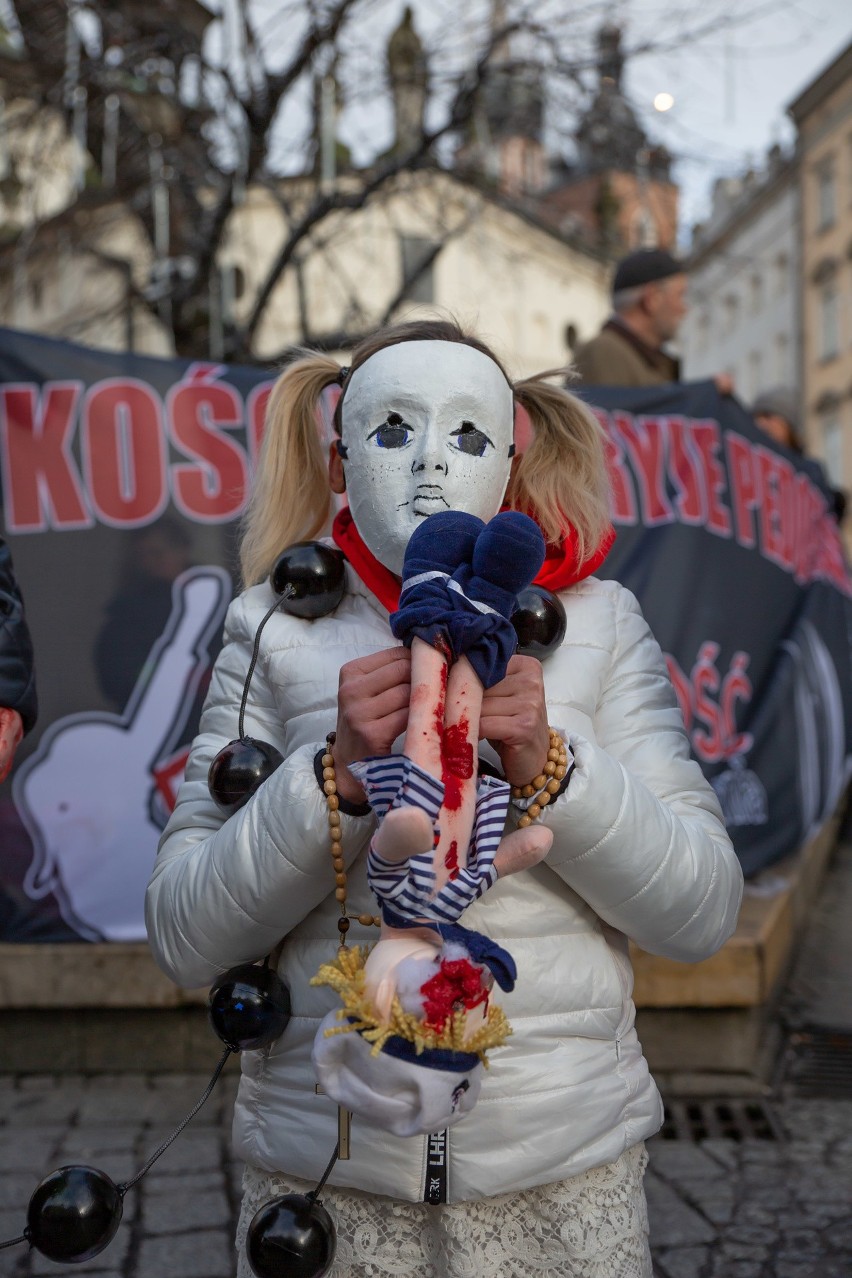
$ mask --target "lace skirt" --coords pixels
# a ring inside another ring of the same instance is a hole
[[[648,1158],[643,1144],[638,1144],[614,1162],[560,1182],[490,1198],[441,1206],[405,1202],[349,1189],[326,1186],[321,1199],[337,1228],[337,1255],[325,1278],[525,1278],[652,1278],[643,1177]],[[253,1216],[270,1198],[288,1192],[308,1193],[314,1185],[288,1176],[268,1174],[249,1165],[244,1174],[242,1203],[236,1241],[239,1258],[237,1278],[253,1278],[245,1252],[246,1235]]]

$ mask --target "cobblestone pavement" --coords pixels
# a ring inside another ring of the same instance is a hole
[[[804,1099],[782,1089],[767,1102],[778,1123],[778,1139],[653,1140],[650,1144],[651,1161],[646,1180],[653,1251],[658,1278],[852,1278],[852,1100]],[[0,1240],[18,1236],[23,1230],[28,1199],[40,1177],[66,1162],[83,1162],[100,1168],[117,1181],[130,1179],[200,1097],[206,1081],[202,1075],[0,1076]],[[39,1278],[63,1274],[111,1278],[233,1278],[232,1241],[240,1192],[240,1169],[229,1153],[230,1120],[237,1070],[229,1066],[203,1109],[139,1184],[126,1194],[122,1226],[108,1249],[86,1265],[57,1266],[22,1245],[0,1251],[0,1278]],[[813,915],[783,1009],[789,1024],[821,1024],[852,1032],[852,927],[852,846],[841,848]],[[211,1049],[211,1073],[216,1059],[215,1042]]]
[[[202,1075],[124,1075],[0,1077],[0,1240],[22,1234],[30,1193],[43,1175],[64,1164],[75,1162],[97,1167],[119,1184],[133,1176],[195,1104],[207,1085]],[[100,1278],[231,1278],[235,1267],[232,1243],[240,1194],[241,1167],[230,1156],[230,1119],[237,1078],[231,1071],[221,1078],[208,1102],[144,1178],[125,1195],[122,1225],[109,1247],[89,1263],[61,1267],[22,1245],[0,1252],[1,1278],[36,1278],[61,1274],[96,1275]],[[218,1052],[212,1041],[211,1072]]]
[[[852,1278],[852,1102],[792,1100],[772,1105],[788,1138],[782,1141],[756,1140],[710,1140],[695,1144],[657,1139],[650,1143],[651,1160],[646,1180],[653,1254],[659,1278]]]
[[[847,1053],[847,1076],[835,1076],[849,1100],[808,1099],[796,1096],[793,1086],[782,1078],[765,1104],[778,1123],[780,1140],[705,1140],[698,1144],[656,1138],[650,1144],[651,1161],[646,1179],[653,1252],[659,1278],[852,1278],[852,1067]],[[797,951],[797,959],[780,1004],[779,1015],[786,1031],[819,1028],[852,1033],[852,841],[849,820]]]
[[[708,1140],[699,1144],[658,1138],[650,1143],[651,1161],[646,1179],[653,1250],[659,1278],[849,1278],[852,1273],[852,1102],[792,1100],[773,1103],[787,1140]],[[24,1227],[27,1201],[40,1176],[66,1162],[82,1162],[98,1167],[119,1182],[136,1172],[203,1092],[202,1076],[137,1075],[83,1076],[0,1078],[0,1240],[18,1236]],[[233,1278],[232,1241],[240,1192],[240,1167],[229,1155],[229,1117],[235,1079],[226,1076],[200,1113],[142,1181],[126,1195],[123,1222],[112,1244],[90,1263],[60,1267],[21,1246],[0,1252],[0,1274],[5,1278],[41,1278],[62,1274],[112,1278]]]

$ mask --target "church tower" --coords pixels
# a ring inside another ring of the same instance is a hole
[[[547,159],[543,141],[545,95],[541,70],[517,60],[507,28],[506,6],[503,0],[493,0],[491,22],[492,53],[489,68],[476,103],[467,136],[456,153],[456,166],[485,180],[510,197],[539,196],[548,182]]]
[[[590,104],[575,131],[577,158],[558,185],[542,201],[542,212],[564,231],[575,230],[616,256],[644,247],[674,249],[676,240],[678,191],[670,176],[671,157],[664,147],[651,144],[623,90],[624,57],[620,27],[607,23],[602,26],[597,37],[597,85]]]
[[[414,27],[412,9],[410,5],[405,8],[401,22],[391,36],[387,48],[387,73],[393,104],[395,131],[394,152],[405,154],[415,149],[423,134],[425,109],[428,93],[428,65],[422,41]]]

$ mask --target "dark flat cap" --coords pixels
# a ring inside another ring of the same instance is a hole
[[[649,249],[635,252],[622,259],[617,265],[613,281],[613,293],[615,293],[684,273],[684,265],[664,249]]]

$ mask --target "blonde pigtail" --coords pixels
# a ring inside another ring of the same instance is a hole
[[[330,516],[331,501],[326,458],[316,420],[321,391],[338,380],[340,368],[336,361],[322,354],[308,352],[288,366],[275,383],[267,406],[264,435],[257,462],[253,488],[244,518],[239,554],[244,587],[255,583],[268,576],[279,554],[292,543],[318,536]]]
[[[552,370],[518,382],[514,387],[515,398],[529,413],[533,431],[532,441],[514,465],[506,498],[513,508],[528,512],[536,519],[549,542],[558,543],[569,523],[576,531],[579,560],[587,558],[597,549],[610,524],[609,484],[605,456],[603,430],[589,408],[573,395],[545,379],[564,375],[564,370]]]

